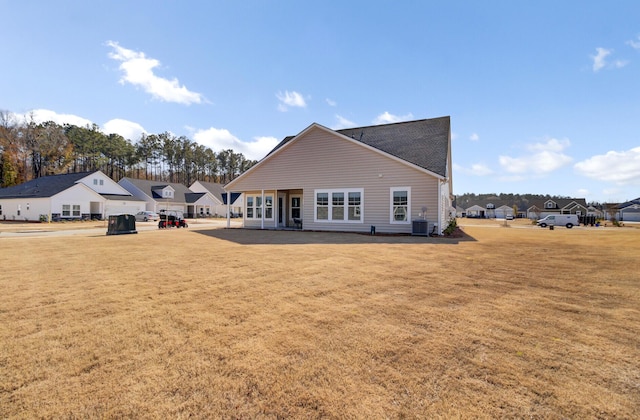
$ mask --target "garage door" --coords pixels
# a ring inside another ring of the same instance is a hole
[[[108,217],[109,215],[124,214],[131,214],[135,215],[137,212],[141,211],[138,206],[106,206],[105,211],[105,216]]]

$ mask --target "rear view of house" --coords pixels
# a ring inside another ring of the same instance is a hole
[[[415,221],[427,222],[430,229],[440,233],[446,226],[452,214],[451,139],[450,117],[437,118],[340,130],[332,130],[316,123],[312,124],[297,135],[286,138],[255,166],[225,186],[226,191],[242,192],[244,199],[243,223],[245,227],[269,229],[288,228],[301,228],[307,230],[395,233],[414,233]]]

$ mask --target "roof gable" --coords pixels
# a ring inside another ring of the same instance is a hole
[[[179,183],[172,183],[159,181],[147,180],[132,178],[124,178],[120,180],[132,185],[149,197],[155,200],[176,202],[181,203],[187,203],[187,194],[194,193],[184,185]],[[162,193],[166,191],[173,192],[172,196],[168,197]]]
[[[233,185],[238,181],[260,167],[267,161],[314,129],[320,129],[338,136],[338,137],[397,160],[407,165],[430,173],[437,177],[445,179],[450,178],[450,116],[437,118],[339,130],[332,130],[316,123],[311,124],[296,136],[289,136],[284,139],[258,163],[237,178],[226,185],[224,189],[233,189]]]
[[[19,185],[0,189],[0,198],[44,198],[51,197],[73,186],[82,179],[95,172],[85,172],[53,175],[37,178]]]

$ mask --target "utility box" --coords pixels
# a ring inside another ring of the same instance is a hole
[[[110,215],[108,219],[108,226],[107,235],[130,234],[136,234],[137,232],[135,224],[135,215],[124,214],[122,215]]]

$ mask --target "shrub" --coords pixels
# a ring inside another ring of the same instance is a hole
[[[444,235],[448,235],[446,236],[453,234],[457,228],[457,222],[455,218],[451,218],[447,226],[443,231]]]

